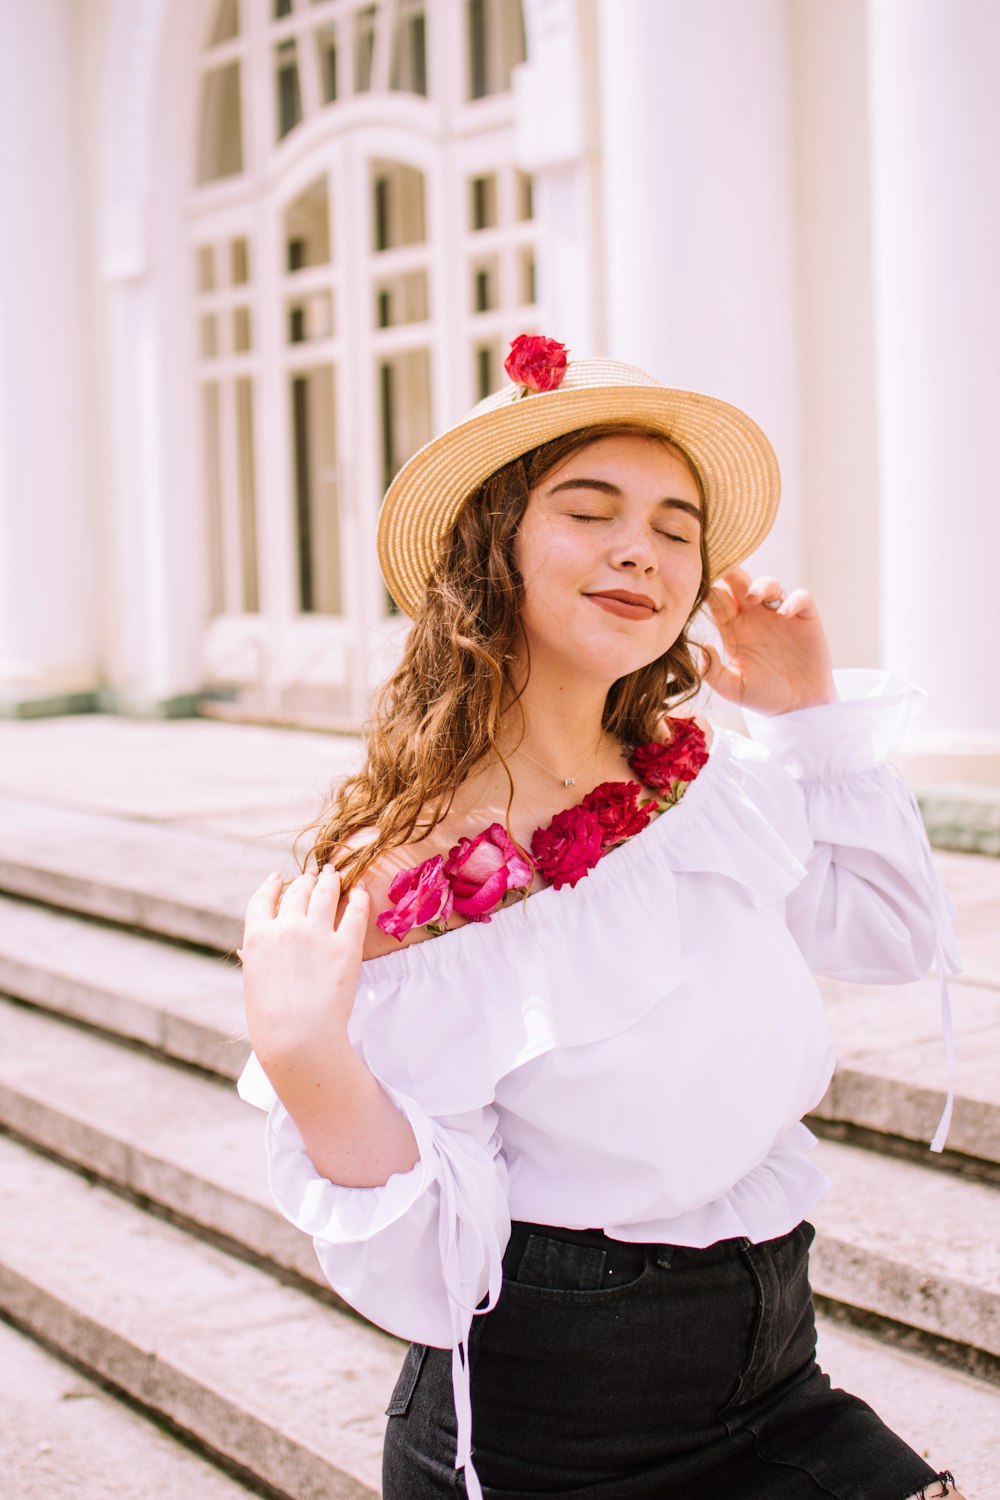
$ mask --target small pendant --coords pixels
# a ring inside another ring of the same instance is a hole
[[[575,778],[571,776],[564,779],[564,786],[569,787],[575,785]]]

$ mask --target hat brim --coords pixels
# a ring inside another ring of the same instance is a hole
[[[705,543],[713,580],[738,564],[758,546],[772,526],[780,495],[780,470],[771,444],[756,423],[738,408],[711,396],[663,387],[651,382],[647,384],[596,384],[522,396],[515,386],[488,399],[466,420],[430,442],[405,463],[390,485],[380,512],[377,537],[380,564],[391,595],[408,616],[416,616],[445,538],[465,501],[498,469],[539,445],[570,432],[593,425],[641,425],[662,434],[687,452],[697,470],[705,492],[708,521]]]

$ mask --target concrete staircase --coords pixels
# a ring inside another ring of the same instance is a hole
[[[264,1181],[261,1117],[238,1101],[232,1086],[245,1058],[239,973],[233,958],[247,894],[284,854],[222,832],[19,798],[0,799],[0,1099],[0,1314],[37,1343],[0,1326],[0,1370],[24,1367],[24,1432],[64,1432],[66,1391],[100,1412],[88,1432],[18,1451],[14,1496],[37,1500],[68,1494],[211,1497],[254,1492],[305,1500],[376,1497],[384,1409],[400,1362],[402,1346],[340,1307],[319,1276],[311,1247],[271,1206]],[[938,856],[959,906],[968,973],[953,988],[959,1056],[959,1096],[948,1153],[937,1159],[925,1150],[942,1104],[943,1064],[934,980],[868,995],[851,986],[826,986],[842,1066],[814,1122],[832,1189],[818,1209],[812,1278],[822,1306],[821,1354],[835,1381],[863,1395],[937,1466],[953,1468],[969,1500],[988,1500],[1000,1465],[1000,1039],[1000,861],[951,853]],[[128,1472],[111,1474],[116,1442]],[[104,1489],[88,1488],[83,1474],[103,1474]],[[83,1373],[68,1374],[37,1342]],[[154,1417],[158,1432],[126,1408]]]

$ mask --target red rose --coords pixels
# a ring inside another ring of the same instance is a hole
[[[603,839],[600,819],[597,813],[578,804],[557,814],[545,829],[537,829],[532,836],[531,847],[538,867],[542,874],[557,890],[566,884],[573,886],[599,862],[603,848]]]
[[[443,867],[454,897],[454,910],[460,915],[474,921],[490,922],[489,912],[501,902],[508,891],[521,889],[530,884],[533,872],[530,865],[518,851],[502,824],[494,823],[473,839],[463,837],[450,850]]]
[[[709,759],[705,734],[693,718],[667,718],[665,722],[672,736],[667,744],[653,743],[637,747],[628,763],[646,786],[658,789],[669,789],[675,781],[690,782]]]
[[[630,837],[645,828],[651,816],[648,806],[639,806],[637,801],[641,788],[637,782],[605,782],[593,789],[582,801],[581,806],[588,811],[596,812],[600,823],[604,848]]]
[[[453,908],[453,894],[443,871],[442,856],[434,856],[417,866],[398,872],[389,887],[388,897],[396,906],[379,914],[376,924],[380,929],[400,941],[414,927],[447,923]]]
[[[567,365],[566,346],[554,340],[541,336],[522,334],[513,340],[504,368],[514,384],[539,392],[546,392],[558,388],[564,377]]]

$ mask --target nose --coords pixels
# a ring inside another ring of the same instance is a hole
[[[639,573],[649,574],[655,571],[657,564],[656,552],[646,524],[637,522],[627,526],[616,527],[616,534],[613,540],[610,560],[613,566]]]

